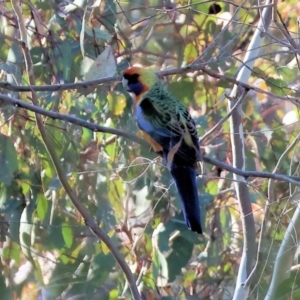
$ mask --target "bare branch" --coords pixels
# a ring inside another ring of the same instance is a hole
[[[120,136],[126,137],[139,144],[145,146],[149,146],[146,142],[135,135],[128,132],[113,128],[111,128],[92,123],[73,116],[62,114],[44,109],[39,106],[30,104],[21,100],[1,94],[0,95],[0,100],[3,100],[17,107],[21,107],[48,117],[61,120],[66,121],[71,123],[91,130],[95,132],[101,132],[113,134]],[[289,176],[281,174],[275,173],[264,172],[254,171],[247,171],[232,167],[232,166],[207,156],[203,156],[202,159],[205,162],[211,164],[228,171],[239,175],[247,179],[251,177],[270,178],[277,180],[288,182],[297,186],[300,186],[300,178],[295,176]]]
[[[55,119],[66,121],[76,125],[84,127],[91,130],[95,132],[101,132],[113,134],[124,137],[128,138],[137,143],[147,145],[146,143],[135,135],[128,132],[113,128],[103,126],[89,122],[71,115],[61,114],[57,112],[47,110],[40,107],[41,106],[31,104],[15,98],[10,97],[6,95],[0,94],[0,99],[8,102],[17,107],[21,107],[45,116]]]
[[[254,86],[243,82],[239,80],[229,76],[223,75],[210,69],[206,67],[206,63],[201,64],[197,64],[190,66],[178,68],[174,68],[162,71],[156,73],[159,77],[182,74],[190,72],[200,71],[214,78],[222,80],[232,84],[235,84],[247,90],[253,90],[258,93],[277,98],[277,99],[294,101],[296,103],[300,104],[299,98],[295,97],[287,96],[280,96]],[[37,86],[36,85],[24,86],[13,85],[7,82],[0,82],[0,88],[18,92],[32,91],[54,91],[71,90],[82,89],[101,84],[114,82],[118,81],[121,82],[123,76],[113,76],[94,80],[74,83],[49,85]],[[294,90],[290,87],[291,91]]]
[[[240,180],[241,178],[235,174],[233,176],[237,197],[241,211],[244,243],[242,256],[237,279],[237,282],[233,298],[235,300],[248,299],[249,287],[243,285],[243,284],[251,273],[254,263],[256,252],[256,238],[255,227],[250,198],[249,191],[245,181]],[[244,60],[244,64],[240,70],[237,77],[241,82],[248,82],[250,76],[253,68],[254,62],[253,58],[255,58],[260,50],[260,46],[264,39],[264,31],[267,31],[272,10],[272,8],[268,7],[263,9],[260,21],[247,50]],[[242,122],[242,110],[240,105],[238,109],[234,111],[230,120],[231,142],[233,153],[233,165],[244,170],[245,162],[245,146]],[[235,85],[230,95],[236,97],[240,86]],[[230,110],[232,107],[232,103],[228,104]],[[270,1],[267,2],[269,5]]]

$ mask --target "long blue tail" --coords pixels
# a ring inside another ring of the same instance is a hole
[[[185,220],[186,224],[189,229],[198,233],[202,235],[202,229],[200,217],[200,209],[199,198],[197,190],[196,179],[197,174],[195,168],[192,166],[178,166],[173,164],[170,171],[176,185],[178,191]]]

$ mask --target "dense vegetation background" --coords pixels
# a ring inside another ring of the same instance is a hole
[[[1,64],[0,191],[0,281],[1,299],[139,299],[138,293],[144,299],[300,299],[299,252],[299,156],[299,22],[300,6],[297,0],[278,1],[148,1],[76,0],[72,2],[40,0],[24,1],[11,0],[0,3],[1,18],[0,53]],[[134,63],[156,71],[171,92],[188,107],[197,125],[206,159],[202,164],[198,185],[205,228],[205,235],[198,235],[186,229],[175,189],[168,171],[159,157],[137,138],[133,102],[120,83],[122,71]],[[236,175],[218,162],[253,172]],[[231,113],[227,103],[235,105]],[[239,92],[233,93],[235,83]],[[247,280],[245,288],[240,287]]]

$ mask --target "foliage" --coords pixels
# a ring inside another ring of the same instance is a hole
[[[176,191],[166,166],[149,147],[139,145],[130,139],[104,132],[93,132],[78,125],[43,116],[44,126],[69,183],[91,215],[117,246],[137,279],[137,285],[145,299],[232,299],[243,245],[240,215],[231,174],[205,164],[198,188],[202,201],[201,206],[206,226],[205,235],[201,236],[189,231],[184,224]],[[259,11],[251,1],[218,2],[194,1],[74,1],[74,3],[34,0],[30,2],[22,1],[22,8],[27,30],[36,86],[82,82],[121,74],[129,65],[139,64],[157,71],[175,69],[172,75],[164,78],[169,90],[181,100],[190,110],[201,136],[228,113],[225,96],[233,84],[228,78],[234,78],[240,68],[259,16]],[[0,218],[1,266],[0,285],[3,299],[68,299],[76,296],[80,299],[132,299],[123,272],[105,244],[94,237],[61,185],[52,160],[37,127],[34,113],[1,101],[0,161]],[[296,106],[288,97],[298,98],[299,64],[292,49],[278,27],[272,23],[268,36],[255,63],[250,84],[254,87],[243,101],[243,125],[246,149],[246,169],[272,172],[282,154],[299,133],[299,114]],[[137,130],[131,99],[118,81],[112,81],[88,87],[83,84],[77,89],[38,91],[39,106],[45,109],[71,115],[93,123],[135,134]],[[294,186],[283,181],[276,182],[263,252],[265,262],[261,269],[261,275],[251,286],[250,299],[263,299],[269,284],[277,251],[295,209]],[[20,41],[17,19],[10,2],[1,5],[1,81],[8,83],[7,88],[2,87],[1,93],[27,102],[31,101],[29,92],[23,91],[17,86],[27,86],[29,82]],[[230,164],[232,157],[229,126],[226,120],[218,131],[208,136],[201,146],[207,156]],[[249,178],[248,183],[257,230],[257,242],[268,196],[268,180],[261,178]],[[296,39],[298,9],[297,1],[289,0],[278,4],[278,10],[291,38]],[[298,272],[292,272],[289,278],[277,288],[278,299],[295,299],[299,293]],[[299,143],[282,163],[279,173],[299,176]],[[212,76],[198,70],[186,73],[183,67],[197,63],[224,77]],[[259,93],[255,87],[269,93]]]

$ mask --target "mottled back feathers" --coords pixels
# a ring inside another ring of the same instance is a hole
[[[137,106],[137,113],[136,113],[138,125],[140,129],[146,132],[157,142],[163,147],[165,154],[164,156],[166,160],[168,152],[180,143],[180,147],[176,148],[176,153],[170,157],[181,163],[194,164],[201,159],[197,133],[195,124],[186,107],[170,93],[164,87],[156,75],[151,71],[144,69],[133,67],[124,72],[124,76],[127,86],[127,90],[134,94]],[[167,161],[168,165],[173,162]]]

